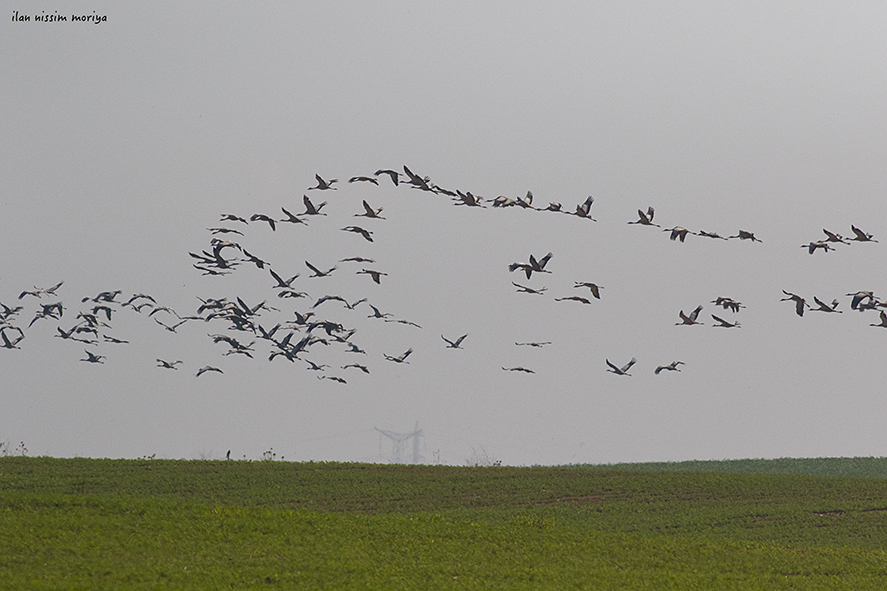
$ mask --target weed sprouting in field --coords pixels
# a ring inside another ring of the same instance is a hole
[[[501,466],[501,460],[497,460],[495,459],[487,453],[482,445],[479,452],[473,446],[471,449],[471,455],[465,461],[467,467],[486,467]]]
[[[9,441],[7,440],[4,442],[0,442],[0,456],[7,456],[12,455],[27,456],[28,450],[23,441],[20,442],[13,450]]]
[[[277,454],[273,451],[273,447],[270,447],[267,451],[263,452],[261,460],[268,462],[273,461],[277,458]],[[284,456],[280,456],[280,460],[284,460]]]

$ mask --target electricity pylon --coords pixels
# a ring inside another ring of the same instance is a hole
[[[411,439],[413,440],[412,463],[416,464],[421,462],[421,457],[419,453],[419,442],[420,438],[424,437],[423,432],[418,427],[418,420],[413,431],[409,433],[396,433],[391,431],[374,428],[392,441],[392,454],[391,463],[402,463],[402,457],[405,443]]]

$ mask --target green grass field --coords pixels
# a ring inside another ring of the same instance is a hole
[[[735,464],[738,474],[726,468],[665,466],[467,467],[228,461],[110,460],[1,457],[0,472],[0,588],[11,589],[671,589],[883,589],[887,569],[887,479],[868,476],[825,476],[802,473],[883,474],[887,459],[786,460],[788,474],[754,473],[752,463]],[[759,472],[778,471],[760,460]]]

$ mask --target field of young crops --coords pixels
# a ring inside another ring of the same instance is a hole
[[[229,461],[111,460],[0,457],[0,588],[19,589],[219,588],[380,589],[496,588],[501,589],[881,589],[887,569],[887,478],[756,473],[744,464],[741,475],[699,466],[696,472],[635,467],[466,467]],[[885,460],[834,459],[828,469],[833,473],[841,462],[873,470]]]

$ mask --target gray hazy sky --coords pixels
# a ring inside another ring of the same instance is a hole
[[[887,335],[875,312],[851,312],[848,293],[867,289],[886,296],[887,200],[887,6],[883,3],[768,2],[386,3],[65,2],[7,1],[0,39],[0,303],[26,308],[9,321],[25,331],[20,350],[0,349],[0,440],[26,444],[30,455],[113,457],[258,457],[269,448],[289,460],[388,460],[392,448],[373,427],[406,433],[419,421],[424,461],[460,464],[478,454],[514,465],[798,456],[886,455]],[[118,309],[105,332],[130,343],[89,346],[53,337],[76,324],[82,298],[118,288],[121,300],[143,291],[185,316],[208,297],[270,304],[258,320],[266,328],[295,318],[325,294],[361,299],[423,328],[369,319],[367,303],[350,310],[333,301],[314,308],[318,316],[356,330],[352,338],[367,354],[346,353],[342,345],[314,345],[304,358],[332,366],[321,374],[280,358],[268,363],[269,343],[257,339],[254,359],[232,354],[207,336],[225,332],[247,343],[256,337],[230,330],[226,321],[188,321],[174,334],[157,325],[146,310]],[[592,194],[594,222],[554,212],[455,206],[451,198],[379,180],[379,187],[346,179],[404,165],[444,188],[514,198],[532,191],[540,208],[555,200],[571,211]],[[188,253],[210,248],[210,226],[241,229],[237,241],[311,296],[280,300],[269,272],[245,263],[225,277],[202,276]],[[305,225],[220,224],[220,215],[301,213],[303,194],[328,206]],[[729,235],[752,230],[762,243],[690,236],[681,244],[659,229],[626,224],[652,205],[657,223]],[[853,223],[882,241],[850,244],[810,255],[800,245],[824,238],[823,227],[850,236]],[[343,262],[329,278],[309,278],[306,260],[324,269],[357,254],[376,259],[371,267],[389,274],[377,285],[356,270],[370,266]],[[797,314],[781,290],[830,302],[837,297],[843,314]],[[550,253],[549,274],[508,273],[508,264]],[[580,294],[576,280],[602,284],[602,298],[589,305],[554,298]],[[107,23],[34,22],[33,14],[107,15]],[[63,302],[64,317],[30,323],[40,303]],[[61,282],[57,298],[17,298],[22,291]],[[679,313],[701,305],[703,326],[675,326]],[[363,198],[383,210],[384,220],[357,218]],[[636,356],[631,378],[606,372],[605,358],[621,366]],[[746,305],[736,315],[709,303],[722,295]],[[340,180],[335,191],[313,191],[315,174]],[[353,223],[373,231],[373,243],[339,229]],[[739,329],[712,328],[711,313],[742,323]],[[549,289],[541,296],[517,293],[511,281]],[[107,356],[103,366],[83,362],[84,348]],[[156,367],[155,358],[184,361],[177,372]],[[467,333],[462,350],[446,349],[443,340]],[[674,360],[686,362],[680,373],[652,371]],[[412,347],[408,365],[386,361]],[[515,346],[524,341],[552,341],[545,349]],[[535,374],[504,372],[501,367],[531,367]],[[194,377],[208,363],[225,371]],[[348,384],[316,379],[319,374],[343,377]],[[370,375],[341,365],[365,363]],[[33,21],[12,22],[14,9]]]

